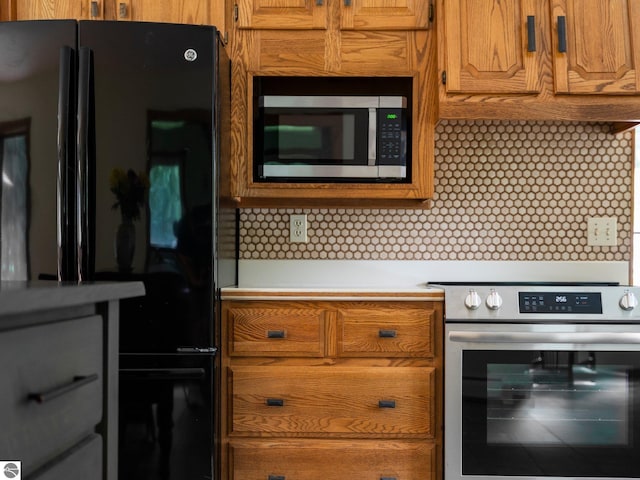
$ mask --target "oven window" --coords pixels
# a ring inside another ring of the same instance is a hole
[[[543,351],[463,351],[462,403],[463,473],[470,475],[534,475],[555,476],[640,477],[640,467],[635,459],[640,453],[638,442],[640,405],[638,401],[640,354],[630,352]]]

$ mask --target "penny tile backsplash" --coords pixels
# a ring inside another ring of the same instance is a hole
[[[240,215],[240,259],[392,260],[629,261],[631,252],[633,137],[631,132],[612,134],[608,123],[513,122],[486,121],[478,122],[443,121],[436,128],[435,193],[430,210],[396,209],[243,209]],[[618,245],[614,247],[587,246],[587,221],[588,217],[616,217],[618,230]],[[309,242],[291,244],[288,239],[289,217],[293,213],[307,213]]]

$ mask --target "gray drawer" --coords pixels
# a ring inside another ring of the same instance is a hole
[[[4,458],[22,461],[22,472],[29,473],[76,444],[92,432],[102,416],[102,319],[99,315],[1,332],[0,338],[0,403],[0,450]],[[41,394],[38,399],[33,394]]]
[[[33,475],[28,476],[25,480],[90,480],[102,478],[102,438],[96,434],[92,435],[59,458],[55,459],[52,463],[47,465]]]

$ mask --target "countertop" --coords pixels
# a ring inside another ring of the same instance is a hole
[[[382,301],[444,301],[444,290],[433,286],[423,285],[425,286],[394,288],[340,288],[330,287],[324,288],[320,287],[306,288],[257,288],[223,288],[221,294],[223,300],[339,300],[343,301],[368,299]]]
[[[141,296],[145,294],[143,282],[118,282],[60,283],[52,281],[10,282],[0,282],[0,316],[34,312],[40,310],[68,307],[111,300]]]

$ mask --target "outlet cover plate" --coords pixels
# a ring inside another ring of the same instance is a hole
[[[291,242],[298,243],[304,243],[308,242],[307,231],[307,214],[290,214],[290,233],[289,237]]]

